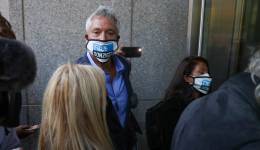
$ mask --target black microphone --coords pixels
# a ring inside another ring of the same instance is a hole
[[[35,78],[37,70],[37,67],[34,53],[33,53],[32,49],[23,43],[16,40],[8,39],[0,37],[0,126],[13,127],[19,125],[19,118],[21,106],[21,99],[20,90],[33,82]]]
[[[2,38],[0,38],[0,90],[3,88],[7,89],[18,90],[23,88],[33,82],[36,75],[36,71],[37,69],[35,57],[33,52],[31,48],[19,41],[10,39]]]

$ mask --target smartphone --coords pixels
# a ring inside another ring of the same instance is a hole
[[[122,47],[121,50],[122,51],[124,52],[124,56],[127,57],[141,57],[142,53],[142,48],[140,47]]]

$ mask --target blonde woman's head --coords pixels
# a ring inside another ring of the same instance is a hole
[[[50,80],[45,91],[43,100],[42,121],[39,144],[39,149],[64,150],[72,150],[95,149],[95,150],[112,149],[112,145],[109,136],[106,120],[106,102],[105,81],[103,72],[99,69],[95,67],[84,65],[66,64],[61,66],[55,71]]]

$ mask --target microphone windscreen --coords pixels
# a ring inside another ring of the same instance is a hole
[[[32,49],[23,43],[16,40],[9,39],[5,38],[0,38],[0,89],[15,90],[13,89],[17,90],[21,89],[25,87],[34,81],[36,75],[37,69],[37,67],[34,53],[33,53]]]

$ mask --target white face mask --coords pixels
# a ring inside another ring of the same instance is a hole
[[[196,77],[193,77],[193,87],[200,92],[204,94],[207,94],[209,92],[212,80],[212,78],[208,75],[210,74],[206,73],[201,75],[200,75]]]
[[[108,41],[92,40],[88,40],[87,43],[86,47],[90,52],[93,56],[95,56],[99,62],[104,63],[108,61],[110,57],[114,54],[115,50],[119,49],[118,48],[118,46],[117,41]]]

